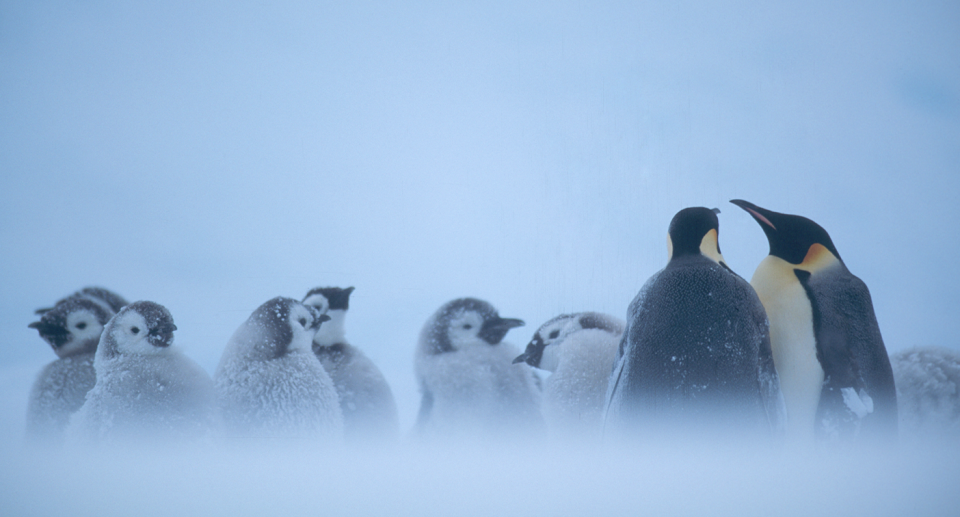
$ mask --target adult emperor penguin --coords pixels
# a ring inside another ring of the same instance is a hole
[[[29,397],[27,413],[27,436],[31,438],[60,440],[71,416],[83,405],[87,392],[94,387],[96,380],[94,368],[94,358],[103,328],[114,314],[91,300],[79,298],[62,301],[53,308],[45,311],[39,321],[32,323],[28,327],[37,329],[41,337],[50,344],[58,359],[45,366],[36,379]]]
[[[312,341],[321,323],[331,318],[291,298],[276,297],[259,306],[230,338],[214,376],[222,422],[227,435],[240,438],[301,438],[340,441],[343,436],[343,419],[336,390],[331,379],[311,350]]]
[[[618,347],[624,330],[625,322],[613,316],[594,312],[584,312],[557,316],[543,324],[534,335],[523,354],[514,359],[514,363],[525,362],[531,366],[552,372],[544,383],[542,406],[542,412],[552,437],[567,438],[599,437],[601,429],[601,419],[611,371],[617,356]]]
[[[345,438],[349,440],[373,440],[395,439],[399,432],[399,421],[397,407],[390,387],[380,370],[362,351],[348,342],[345,337],[344,321],[349,305],[349,298],[355,287],[344,288],[328,287],[309,290],[302,303],[317,309],[321,314],[325,314],[331,319],[321,326],[313,340],[312,350],[330,376],[336,388],[343,416]]]
[[[732,200],[759,223],[769,241],[770,253],[759,265],[751,281],[766,309],[770,324],[774,360],[780,377],[788,414],[787,430],[789,439],[803,441],[844,439],[858,436],[864,438],[896,438],[898,423],[896,389],[889,359],[884,346],[868,289],[864,283],[847,269],[828,233],[816,223],[804,217],[773,212],[742,200]]]
[[[95,355],[96,384],[87,395],[85,403],[72,419],[69,433],[78,440],[98,442],[140,442],[195,440],[207,436],[214,422],[214,395],[212,382],[208,374],[196,363],[181,353],[173,343],[176,327],[169,311],[161,305],[150,301],[137,301],[126,306],[110,320],[104,329]]]
[[[124,306],[128,303],[123,297],[109,290],[102,287],[86,287],[56,302],[55,306],[70,300],[83,299],[89,300],[99,305],[112,314],[116,314]],[[42,308],[35,311],[36,314],[41,315],[54,308]]]
[[[524,324],[520,319],[501,318],[491,303],[474,298],[460,298],[444,304],[426,322],[421,332],[415,358],[415,371],[422,395],[416,430],[423,436],[490,439],[544,432],[544,424],[540,412],[540,394],[532,372],[527,364],[511,364],[520,351],[515,346],[502,341],[508,331]]]
[[[688,435],[713,438],[720,431],[743,439],[777,435],[782,428],[783,404],[777,375],[772,361],[766,316],[760,301],[751,286],[727,267],[718,244],[718,209],[686,208],[677,213],[670,224],[668,235],[669,264],[648,280],[628,308],[626,328],[619,349],[619,357],[611,378],[605,420],[605,433],[619,437]]]

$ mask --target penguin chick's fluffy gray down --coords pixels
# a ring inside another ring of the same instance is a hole
[[[94,367],[94,358],[104,327],[113,315],[94,301],[83,299],[69,299],[44,312],[40,320],[28,326],[37,329],[42,338],[49,343],[58,359],[45,366],[36,379],[29,397],[27,413],[27,436],[32,439],[61,439],[71,416],[83,405],[87,392],[93,388],[96,382]]]
[[[552,436],[571,437],[599,436],[602,422],[602,413],[610,375],[615,361],[625,322],[613,316],[594,312],[559,315],[544,323],[537,331],[523,354],[514,359],[514,363],[525,362],[532,366],[553,372],[544,383],[542,412]]]
[[[276,297],[261,305],[236,331],[228,342],[214,377],[224,431],[231,436],[262,438],[316,438],[338,440],[343,437],[343,420],[336,391],[332,381],[312,352],[311,343],[320,324],[329,318],[293,299]]]
[[[521,320],[501,318],[492,304],[473,298],[461,298],[447,303],[428,319],[421,332],[415,360],[415,369],[422,395],[417,427],[421,435],[454,436],[484,438],[502,437],[510,433],[543,434],[544,424],[540,412],[540,394],[529,365],[511,363],[520,352],[513,344],[500,342],[510,329],[524,324]]]
[[[123,297],[105,288],[92,286],[83,288],[75,292],[68,296],[57,301],[54,307],[48,308],[42,308],[35,311],[36,314],[41,315],[51,310],[56,306],[71,300],[84,299],[94,302],[112,315],[117,313],[121,309],[128,303]]]
[[[306,294],[303,303],[330,317],[330,321],[323,323],[313,340],[312,350],[330,376],[337,390],[344,421],[345,438],[349,440],[393,440],[399,435],[399,420],[397,408],[390,386],[377,366],[358,348],[350,344],[345,337],[344,321],[349,305],[349,298],[354,288],[314,288]]]
[[[70,433],[81,440],[115,442],[120,441],[189,440],[206,436],[214,422],[214,393],[211,379],[203,369],[172,345],[176,328],[171,315],[165,307],[150,301],[139,301],[128,305],[112,318],[103,331],[95,357],[96,385],[87,395],[84,405],[72,419]]]
[[[956,441],[960,436],[960,355],[957,351],[941,347],[918,347],[899,352],[890,357],[897,393],[900,435],[903,440],[924,442],[933,439],[950,439]]]

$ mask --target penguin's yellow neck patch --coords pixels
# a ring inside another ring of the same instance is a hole
[[[717,230],[711,229],[703,236],[700,246],[700,250],[701,254],[718,263],[726,263],[719,251]]]
[[[818,243],[812,244],[802,262],[793,267],[813,273],[836,265],[840,262],[838,258],[824,246]]]

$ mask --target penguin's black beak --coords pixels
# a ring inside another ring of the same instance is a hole
[[[37,329],[40,334],[45,335],[64,334],[68,333],[66,329],[60,326],[43,322],[44,321],[36,321],[38,322],[33,322],[28,325],[28,329],[29,328]]]
[[[329,315],[325,314],[319,314],[314,320],[314,324],[310,327],[313,329],[319,329],[322,323],[328,321],[332,319]]]
[[[177,330],[176,325],[171,322],[167,323],[162,323],[151,329],[148,334],[148,341],[154,346],[164,348],[170,346],[173,340],[173,332]]]
[[[519,356],[512,361],[513,364],[524,362],[534,367],[539,367],[545,347],[545,344],[538,334],[533,339],[527,346],[524,353]]]
[[[33,328],[37,330],[42,338],[50,343],[55,349],[61,347],[66,343],[69,337],[69,331],[64,327],[54,324],[47,323],[39,320],[28,325],[28,328]]]
[[[43,316],[42,315],[54,309],[51,307],[49,308],[42,308],[35,310],[35,314]]]
[[[749,213],[763,228],[766,233],[770,230],[776,231],[777,229],[773,222],[771,220],[772,216],[772,212],[744,200],[735,199],[730,201],[732,203],[740,207]]]
[[[525,324],[522,320],[516,319],[496,317],[492,319],[485,321],[478,334],[479,337],[491,345],[495,345],[500,343],[510,329],[521,326]]]

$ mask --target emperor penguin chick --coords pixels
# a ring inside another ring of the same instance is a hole
[[[625,323],[618,318],[592,311],[558,316],[543,324],[537,331],[523,354],[514,359],[514,363],[525,362],[531,366],[553,372],[544,382],[542,412],[552,436],[577,438],[582,437],[598,437],[601,430],[601,419],[611,371],[615,362]]]
[[[960,352],[947,348],[930,346],[907,349],[891,356],[891,364],[896,385],[901,439],[927,444],[935,440],[949,440],[955,443],[960,436]]]
[[[44,312],[40,320],[28,326],[37,329],[42,338],[49,343],[58,359],[45,366],[38,376],[31,390],[27,412],[27,436],[32,439],[61,439],[71,416],[83,405],[87,392],[95,386],[94,358],[104,327],[113,315],[95,302],[85,299],[69,299]]]
[[[774,361],[780,376],[788,415],[788,438],[802,442],[856,438],[887,439],[896,437],[898,421],[896,390],[890,362],[883,343],[867,286],[848,270],[827,232],[816,223],[804,217],[773,212],[742,200],[732,200],[756,220],[766,234],[771,252],[759,265],[751,281],[765,307],[769,318]]]
[[[203,369],[173,346],[175,326],[172,316],[165,307],[150,301],[138,301],[126,306],[115,315],[105,327],[95,357],[96,385],[87,395],[85,403],[72,419],[70,432],[74,437],[88,441],[118,442],[123,441],[188,440],[205,438],[214,422],[214,393],[211,379]]]
[[[540,410],[540,393],[528,364],[513,365],[512,360],[520,352],[515,346],[502,341],[508,330],[523,325],[522,320],[501,318],[495,308],[488,302],[473,298],[461,298],[446,303],[427,320],[421,332],[415,358],[415,371],[422,395],[416,430],[422,435],[488,439],[534,433],[543,434],[544,425]]]
[[[230,436],[260,438],[303,438],[339,441],[343,436],[343,421],[336,390],[331,379],[311,350],[311,343],[321,323],[330,319],[292,298],[276,297],[262,304],[234,333],[227,345],[214,376],[224,431]]]
[[[784,415],[778,378],[772,361],[767,322],[763,307],[751,286],[727,267],[719,249],[717,209],[687,208],[677,213],[671,222],[668,234],[669,263],[648,280],[630,305],[627,314],[627,326],[620,344],[617,363],[611,379],[605,418],[605,431],[625,438],[650,434],[668,437],[685,434],[712,438],[719,432],[728,433],[733,439],[779,435]]]
[[[343,414],[345,438],[349,440],[395,439],[399,432],[399,421],[397,407],[390,387],[380,370],[361,350],[347,342],[345,338],[344,321],[353,287],[345,288],[328,287],[311,289],[304,298],[303,303],[330,317],[330,321],[324,323],[317,332],[312,345],[312,350],[330,376],[337,391],[341,410]]]

